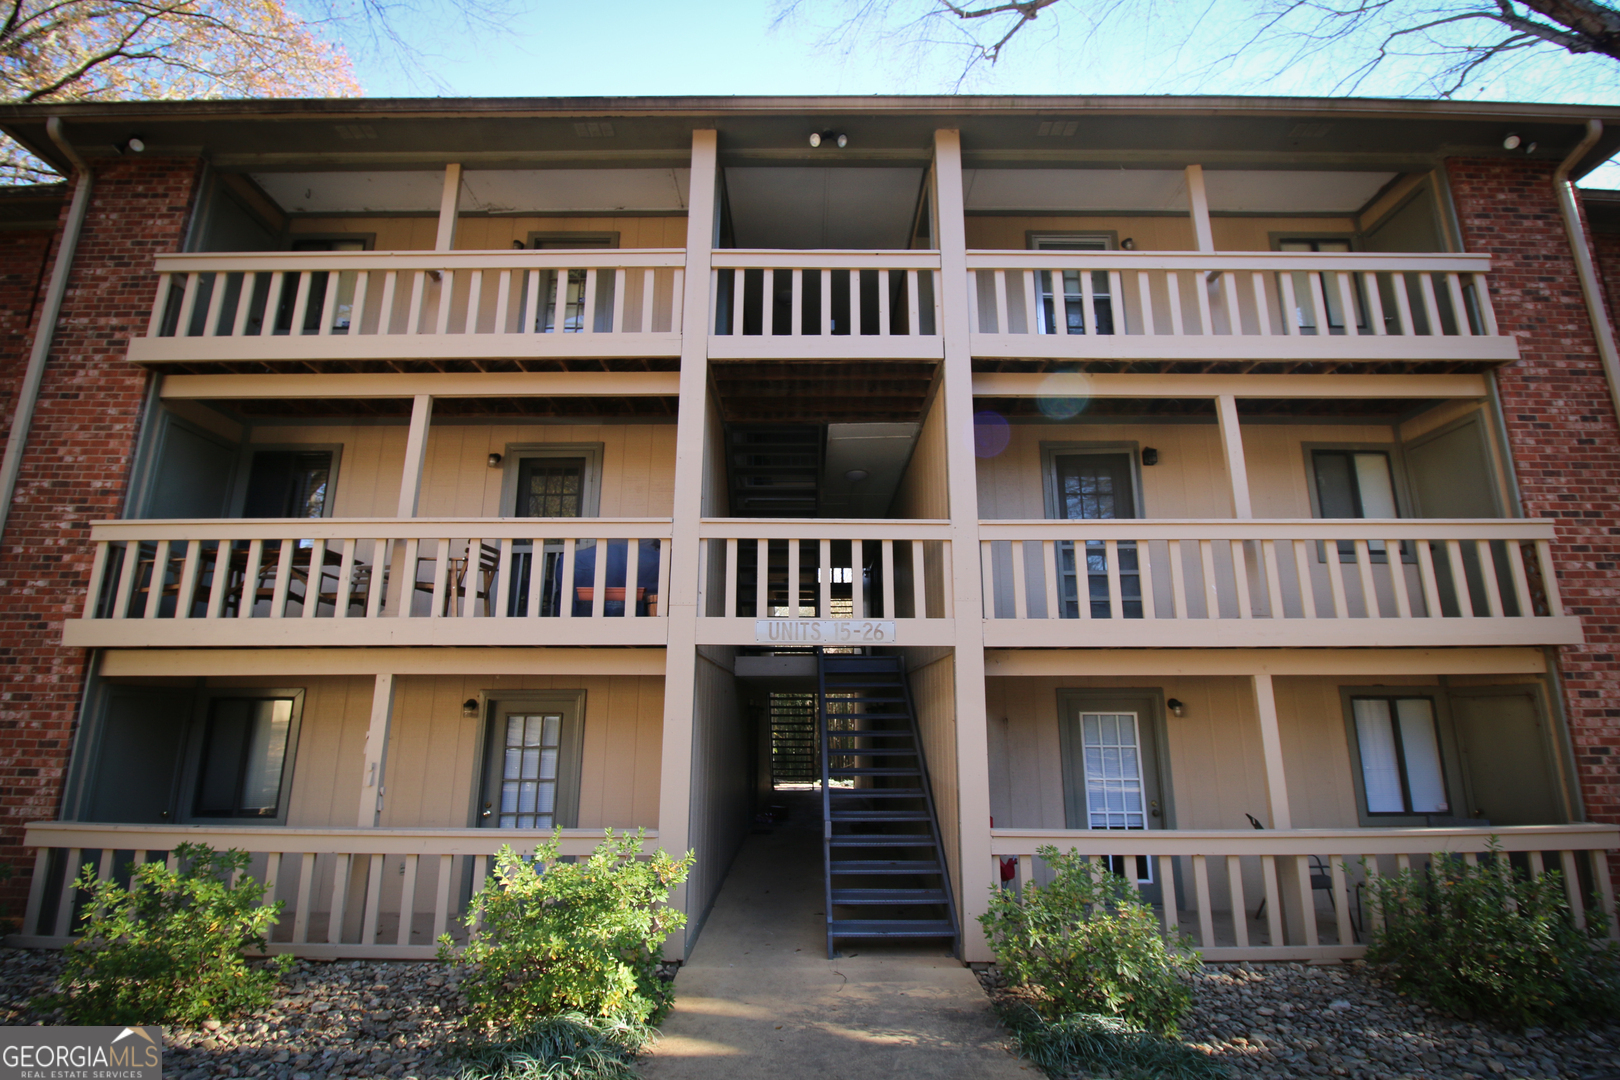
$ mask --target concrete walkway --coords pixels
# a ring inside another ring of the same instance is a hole
[[[729,874],[690,959],[677,976],[677,1004],[663,1026],[664,1036],[641,1069],[648,1080],[701,1080],[887,1077],[978,1080],[1040,1077],[1040,1070],[1014,1057],[975,976],[939,946],[848,945],[839,960],[826,960],[819,796],[794,793],[781,800],[792,806],[788,824],[748,837]]]

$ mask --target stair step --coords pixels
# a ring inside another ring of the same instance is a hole
[[[923,775],[919,769],[911,768],[859,767],[857,768],[832,768],[828,771],[835,776],[893,776],[898,777]]]
[[[836,889],[832,891],[832,903],[836,905],[918,905],[943,904],[947,902],[946,895],[943,889],[926,889]]]
[[[882,822],[931,821],[931,815],[926,811],[900,810],[833,810],[830,815],[832,822]]]
[[[915,834],[875,834],[871,835],[849,834],[836,835],[828,839],[828,844],[833,847],[844,848],[906,848],[933,847],[935,842],[931,832]]]
[[[954,925],[949,920],[828,920],[828,936],[835,938],[927,938],[954,937],[956,932]]]
[[[896,788],[892,789],[878,788],[853,788],[841,789],[829,789],[829,794],[847,798],[921,798],[925,795],[921,788]]]
[[[906,860],[859,860],[837,861],[829,863],[829,872],[834,875],[921,875],[938,874],[942,872],[942,867],[938,861]]]
[[[828,747],[828,755],[838,757],[885,757],[901,756],[914,757],[919,755],[915,747],[910,749],[894,747],[848,747],[844,748]]]

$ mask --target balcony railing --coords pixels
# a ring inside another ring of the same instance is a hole
[[[705,519],[700,531],[700,642],[715,644],[755,644],[757,620],[894,622],[899,644],[952,644],[949,524],[942,521],[898,520],[871,521],[734,519]]]
[[[7,942],[26,947],[61,946],[71,938],[88,896],[72,884],[85,865],[93,868],[97,879],[127,882],[129,864],[173,860],[173,849],[182,843],[207,844],[216,850],[237,849],[251,854],[248,873],[264,886],[266,903],[279,899],[286,905],[269,936],[269,952],[304,956],[410,960],[433,959],[438,935],[448,931],[459,940],[468,880],[476,890],[492,869],[492,856],[506,843],[524,854],[552,836],[549,831],[494,829],[341,829],[256,827],[114,825],[37,821],[28,825],[24,845],[38,849],[21,934]],[[559,852],[564,856],[587,856],[603,838],[599,830],[563,829]],[[649,829],[643,851],[657,847],[657,831]]]
[[[662,583],[669,581],[670,523],[667,519],[416,519],[395,521],[324,519],[103,522],[93,526],[94,560],[82,619],[66,621],[64,643],[88,647],[609,644],[662,645],[666,639]]]
[[[155,262],[160,278],[146,335],[131,341],[130,359],[147,363],[261,360],[546,357],[678,356],[680,349],[683,251],[613,249],[596,251],[331,252],[160,255]]]
[[[1538,520],[1308,520],[1226,521],[984,521],[980,529],[987,646],[1047,646],[1067,642],[1125,647],[1457,646],[1573,644],[1582,641],[1579,620],[1564,612],[1551,562],[1552,523]]]
[[[1486,256],[1377,254],[969,251],[968,266],[976,294],[968,304],[974,356],[1124,359],[1429,360],[1508,361],[1518,357],[1515,339],[1498,332],[1484,279],[1491,263]]]
[[[1049,873],[1034,851],[1045,844],[1086,855],[1093,866],[1125,875],[1143,889],[1155,889],[1167,929],[1190,932],[1206,961],[1291,961],[1359,958],[1380,915],[1366,894],[1367,879],[1425,864],[1436,853],[1448,853],[1475,865],[1494,838],[1518,872],[1561,871],[1569,910],[1577,926],[1606,925],[1609,935],[1616,938],[1615,900],[1605,852],[1620,846],[1620,828],[1610,825],[1577,824],[1499,828],[1407,828],[1267,830],[1085,830],[991,829],[991,849],[999,878],[1001,860],[1014,860],[1013,888]],[[1590,908],[1584,889],[1595,889],[1601,911]]]
[[[714,253],[713,308],[710,356],[719,359],[794,358],[942,358],[938,252],[772,251],[719,250]]]

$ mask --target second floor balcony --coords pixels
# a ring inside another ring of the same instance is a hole
[[[685,253],[677,249],[420,252],[390,251],[195,254],[158,256],[159,283],[147,332],[130,343],[130,359],[142,363],[196,365],[260,362],[678,357],[684,335],[703,330],[682,325]],[[969,347],[975,358],[1131,362],[1211,361],[1495,364],[1518,358],[1515,339],[1498,331],[1485,283],[1490,261],[1483,256],[1427,254],[971,250],[967,252]],[[714,252],[706,346],[714,360],[938,360],[945,355],[944,316],[953,299],[942,283],[938,251],[786,251],[725,249]]]

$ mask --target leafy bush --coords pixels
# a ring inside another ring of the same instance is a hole
[[[640,860],[643,833],[616,836],[608,829],[604,840],[584,862],[559,862],[559,836],[537,847],[531,861],[505,846],[497,853],[494,879],[475,896],[467,917],[469,943],[458,959],[469,969],[462,985],[472,1008],[471,1020],[524,1032],[536,1019],[573,1013],[632,1022],[658,1022],[673,1002],[673,988],[656,974],[664,938],[685,924],[685,914],[665,905],[672,890],[686,879],[694,860],[691,852],[677,862],[661,849]],[[440,958],[456,959],[447,935],[441,939]]]
[[[1081,1014],[1115,1015],[1140,1028],[1171,1035],[1193,1000],[1188,976],[1202,964],[1185,936],[1168,942],[1151,907],[1142,903],[1134,886],[1119,875],[1096,874],[1085,856],[1046,845],[1037,852],[1055,874],[1050,884],[1027,883],[1021,895],[993,888],[989,909],[980,919],[1005,975],[1035,990],[1034,1008],[1046,1019],[1057,1020]]]
[[[1387,925],[1374,928],[1367,960],[1389,964],[1398,982],[1442,1011],[1461,1016],[1487,1018],[1510,1027],[1577,1026],[1592,1018],[1620,1015],[1620,948],[1604,938],[1604,915],[1594,912],[1585,931],[1576,928],[1567,908],[1563,875],[1553,870],[1536,879],[1514,872],[1493,837],[1489,855],[1474,867],[1447,855],[1433,855],[1431,865],[1369,880],[1368,901],[1381,909]]]
[[[63,1007],[71,1023],[84,1025],[169,1024],[195,1026],[205,1020],[226,1018],[268,1006],[280,974],[293,960],[285,955],[263,966],[250,966],[241,955],[244,948],[262,949],[283,905],[263,905],[263,885],[244,874],[232,885],[231,877],[247,868],[250,856],[241,851],[217,852],[205,845],[181,844],[174,851],[179,869],[171,870],[161,862],[133,866],[128,889],[113,880],[98,881],[88,865],[75,885],[88,893],[81,937],[67,946],[61,996],[44,1004]]]
[[[648,1026],[633,1022],[571,1014],[541,1019],[528,1027],[519,1039],[480,1044],[464,1052],[460,1080],[637,1080],[634,1059],[652,1040],[655,1033]]]
[[[1117,1018],[1082,1014],[1047,1021],[1025,1004],[1001,1008],[1001,1017],[1014,1034],[1020,1053],[1053,1077],[1097,1075],[1122,1080],[1227,1080],[1230,1071],[1209,1055],[1163,1035],[1138,1029]]]

